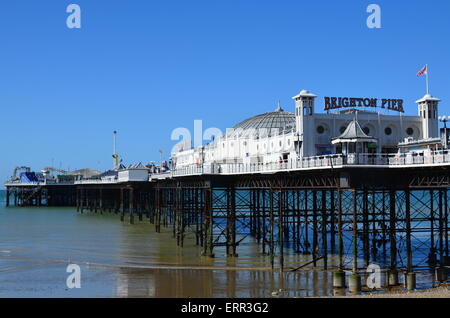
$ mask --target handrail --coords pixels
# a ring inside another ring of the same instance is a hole
[[[357,154],[339,154],[309,157],[299,158],[277,162],[265,163],[228,163],[194,164],[181,167],[161,173],[150,174],[148,181],[186,176],[203,175],[231,175],[236,174],[275,173],[285,171],[320,169],[331,169],[356,166],[399,167],[405,166],[406,167],[417,165],[431,165],[437,166],[446,164],[450,164],[450,150],[439,150],[441,151],[413,152],[398,154],[369,154],[365,153]],[[77,180],[73,184],[106,184],[119,183],[120,180],[100,180]],[[8,185],[13,184],[19,185],[22,183],[7,182]]]
[[[202,165],[196,164],[181,167],[173,171],[173,176],[187,176],[192,175],[215,174],[268,173],[302,169],[333,168],[345,166],[394,166],[392,167],[415,165],[430,165],[450,164],[450,151],[431,151],[427,153],[417,153],[413,152],[400,154],[371,154],[365,153],[344,155],[340,154],[299,158],[295,160],[284,160],[279,162],[263,163],[217,163]]]

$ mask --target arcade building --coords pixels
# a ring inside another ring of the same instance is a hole
[[[172,154],[172,167],[177,168],[190,165],[232,163],[252,164],[257,163],[274,163],[312,157],[336,154],[393,154],[409,152],[421,152],[441,150],[446,146],[439,130],[438,107],[440,100],[428,94],[416,102],[418,106],[418,116],[404,115],[403,100],[366,98],[324,97],[324,113],[316,112],[317,95],[303,89],[299,94],[293,97],[295,104],[295,112],[286,112],[279,104],[275,111],[254,116],[239,123],[224,134],[205,146],[193,148],[190,141],[179,143]]]

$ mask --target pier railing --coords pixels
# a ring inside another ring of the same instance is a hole
[[[166,172],[162,178],[194,175],[211,174],[241,174],[264,173],[274,173],[284,171],[323,169],[331,169],[336,168],[365,166],[376,167],[390,167],[395,168],[420,165],[450,165],[450,151],[435,151],[437,152],[423,153],[389,154],[354,154],[342,155],[342,154],[300,158],[296,160],[288,160],[280,162],[268,163],[252,163],[248,164],[242,163],[216,163],[204,165],[198,164],[180,167],[170,172]],[[152,176],[151,179],[155,179],[159,176]]]
[[[149,174],[148,179],[140,181],[148,181],[187,176],[214,175],[258,174],[271,174],[286,171],[317,170],[322,169],[335,169],[351,167],[395,168],[402,168],[418,166],[441,166],[450,165],[450,151],[435,151],[435,152],[395,154],[352,154],[344,155],[340,154],[300,158],[296,160],[288,160],[279,162],[267,163],[228,163],[196,164],[179,167],[176,169],[154,174]],[[118,180],[112,180],[91,179],[87,180],[80,180],[73,182],[77,184],[111,184],[123,182]],[[29,186],[29,183],[23,184],[19,182],[7,182],[6,186]],[[35,186],[46,185],[50,183],[36,183]],[[54,183],[57,185],[74,184],[72,183]]]

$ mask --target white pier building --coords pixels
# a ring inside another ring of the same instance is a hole
[[[221,173],[221,168],[234,164],[244,166],[264,166],[278,164],[290,164],[311,158],[336,157],[341,156],[351,163],[352,158],[373,158],[383,161],[407,156],[423,156],[430,152],[443,151],[444,143],[439,135],[438,120],[438,107],[440,100],[428,94],[418,101],[418,115],[403,115],[403,100],[392,99],[324,97],[324,113],[316,112],[317,95],[305,90],[293,97],[295,104],[294,112],[285,111],[279,105],[275,111],[258,115],[243,121],[212,142],[202,147],[194,148],[183,142],[172,155],[172,170],[182,170],[188,167],[205,166],[211,167]]]

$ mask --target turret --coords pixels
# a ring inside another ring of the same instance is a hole
[[[417,101],[418,105],[418,109],[419,115],[422,120],[422,130],[423,134],[422,138],[424,139],[435,138],[439,137],[438,124],[438,106],[440,99],[434,97],[427,93],[423,98]]]
[[[313,134],[311,133],[314,129],[313,125],[314,106],[317,95],[311,93],[307,90],[302,90],[299,95],[292,97],[295,101],[296,107],[296,132],[301,136],[302,144],[301,150],[299,154],[301,156],[307,156],[314,155]],[[304,132],[309,132],[305,135]]]

